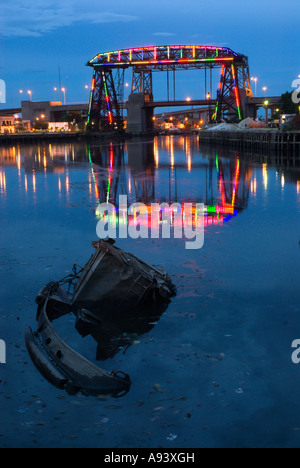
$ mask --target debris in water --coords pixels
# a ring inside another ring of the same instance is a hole
[[[162,268],[150,266],[133,255],[114,246],[114,240],[93,242],[96,251],[81,270],[75,265],[72,273],[59,282],[50,282],[41,289],[36,299],[38,305],[37,318],[37,331],[33,332],[30,327],[26,327],[25,338],[28,351],[35,366],[48,381],[57,387],[65,390],[71,395],[80,392],[87,395],[103,395],[122,396],[129,391],[131,384],[130,375],[117,370],[110,373],[93,364],[66,344],[53,328],[52,322],[72,312],[76,318],[75,328],[83,338],[90,334],[98,343],[96,360],[103,360],[111,357],[123,347],[139,343],[137,336],[151,330],[168,305],[172,297],[176,295],[176,290],[170,278]],[[68,290],[63,289],[62,285],[68,285]],[[162,390],[156,387],[157,392]]]
[[[170,434],[167,438],[167,440],[172,441],[176,440],[176,439],[178,436],[174,434]]]

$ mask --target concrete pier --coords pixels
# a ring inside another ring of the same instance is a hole
[[[142,93],[130,94],[127,107],[127,133],[134,133],[143,134],[148,132],[153,131],[153,127],[154,107],[145,107],[145,101],[151,97]]]

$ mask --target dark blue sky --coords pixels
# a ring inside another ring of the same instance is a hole
[[[269,94],[276,95],[291,89],[292,81],[300,75],[299,44],[299,21],[300,5],[299,0],[253,0],[249,2],[238,0],[213,0],[206,2],[199,0],[153,0],[149,2],[134,0],[104,2],[100,0],[14,0],[1,5],[0,34],[0,79],[5,79],[7,86],[7,107],[18,105],[20,101],[20,89],[33,91],[32,100],[54,100],[53,88],[58,86],[58,70],[60,66],[62,83],[67,89],[67,101],[72,102],[84,102],[87,98],[85,84],[90,85],[92,69],[85,67],[86,62],[99,52],[146,45],[185,44],[214,45],[226,46],[249,56],[251,76],[258,76],[258,94],[263,94],[262,87],[267,85]],[[178,97],[201,97],[203,93],[201,72],[182,73],[178,75]],[[154,85],[155,96],[163,97],[165,78],[157,76]]]

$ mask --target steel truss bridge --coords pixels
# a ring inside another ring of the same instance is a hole
[[[207,73],[212,82],[212,71],[220,68],[220,81],[215,100],[211,100],[215,106],[214,119],[217,123],[223,119],[229,122],[240,122],[246,115],[246,102],[248,98],[253,96],[251,88],[248,58],[225,47],[202,46],[198,45],[170,45],[162,46],[143,47],[99,53],[86,64],[94,69],[91,89],[87,125],[96,130],[123,130],[123,117],[121,104],[124,100],[124,78],[125,70],[132,68],[131,92],[128,102],[127,127],[129,131],[143,131],[153,128],[153,110],[155,103],[153,96],[153,82],[152,78],[154,72],[167,72],[168,97],[166,101],[170,102],[169,93],[169,75],[173,72],[173,82],[175,88],[175,72],[179,70],[205,70],[205,89],[207,89]],[[182,101],[177,105],[188,105]],[[205,101],[205,106],[209,103]]]

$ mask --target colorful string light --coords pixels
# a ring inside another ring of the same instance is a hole
[[[127,49],[97,54],[93,59],[88,62],[88,65],[93,66],[100,64],[103,65],[108,62],[111,66],[119,64],[119,66],[123,66],[127,64],[137,64],[140,62],[135,56],[142,54],[143,59],[142,61],[148,63],[167,63],[163,60],[158,60],[158,52],[162,58],[165,54],[170,61],[170,50],[179,52],[181,60],[185,59],[187,64],[193,61],[203,61],[203,57],[197,57],[197,51],[205,52],[205,57],[209,61],[213,61],[219,58],[224,61],[227,58],[232,60],[239,55],[235,53],[235,52],[228,48],[224,47],[195,45],[170,45],[168,46],[152,46]],[[215,58],[207,58],[207,52],[215,53]],[[176,58],[169,63],[177,63]],[[183,56],[187,54],[192,56],[192,58],[188,57]],[[148,60],[144,60],[144,56],[148,56]],[[122,61],[122,56],[124,57],[125,61]],[[127,55],[128,60],[125,59]]]
[[[234,65],[232,63],[231,67],[233,80],[234,82],[234,90],[237,107],[239,116],[239,119],[242,120],[241,110],[239,94],[236,77],[236,74]]]

